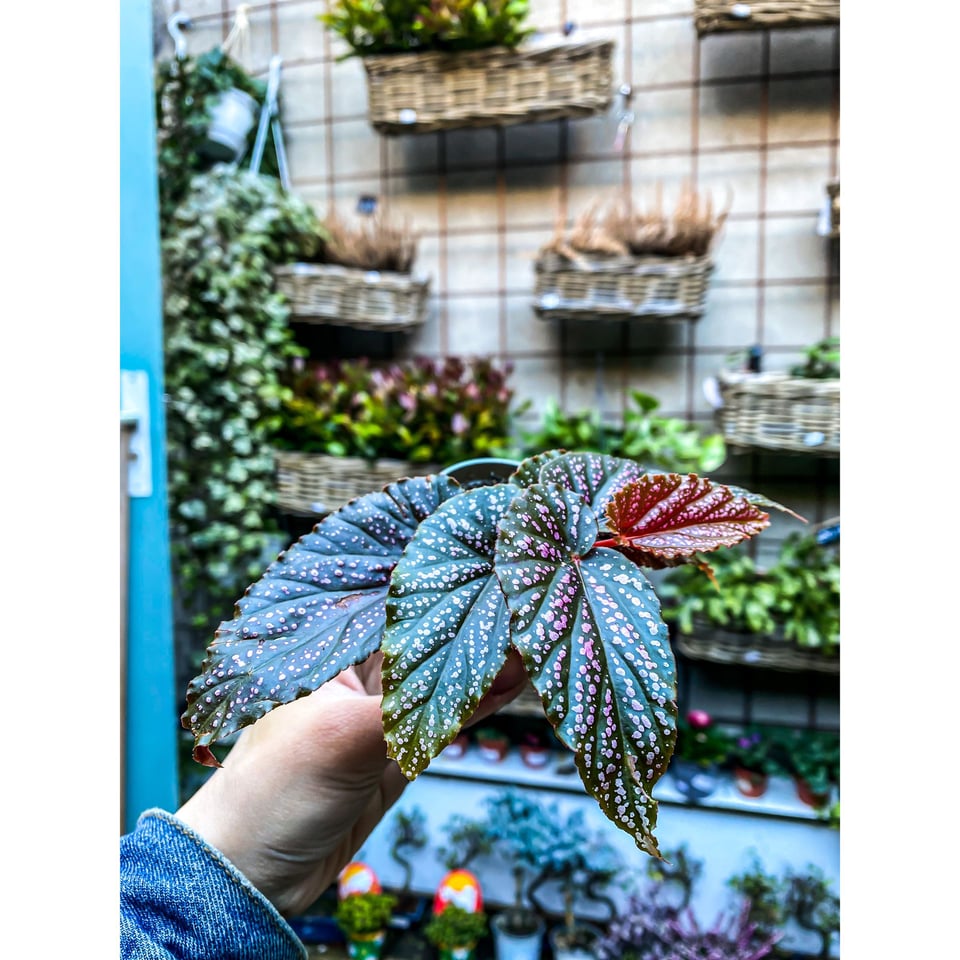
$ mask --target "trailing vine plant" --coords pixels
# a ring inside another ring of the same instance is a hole
[[[221,165],[196,177],[185,202],[176,210],[162,246],[164,295],[165,373],[170,530],[175,592],[179,607],[206,638],[232,607],[236,597],[276,551],[279,526],[270,508],[275,501],[274,461],[270,445],[279,404],[279,375],[289,356],[300,353],[288,328],[288,309],[273,288],[270,266],[295,259],[305,238],[316,234],[315,216],[305,202],[283,193],[277,180]]]
[[[232,618],[217,629],[200,674],[189,685],[182,723],[195,736],[194,759],[217,766],[212,746],[284,703],[308,694],[347,668],[382,650],[382,720],[388,751],[408,779],[416,778],[459,732],[499,674],[511,649],[517,650],[559,740],[572,751],[583,783],[605,814],[651,856],[660,856],[654,833],[658,809],[651,790],[669,766],[677,735],[676,666],[659,599],[644,571],[693,562],[710,575],[706,554],[752,537],[769,526],[768,508],[786,509],[760,495],[692,474],[648,473],[634,461],[595,454],[551,450],[522,461],[507,481],[464,490],[447,474],[403,479],[343,505],[278,557],[238,601]]]

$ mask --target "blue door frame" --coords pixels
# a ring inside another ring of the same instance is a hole
[[[159,214],[154,107],[152,6],[150,0],[122,0],[120,14],[120,370],[145,371],[148,379],[149,437],[151,456],[150,495],[130,498],[129,531],[127,690],[126,728],[121,739],[125,744],[125,795],[123,799],[123,829],[130,830],[142,810],[156,806],[174,812],[178,801],[177,747],[179,702],[175,694],[172,599],[167,511],[165,421],[163,406],[163,351]]]

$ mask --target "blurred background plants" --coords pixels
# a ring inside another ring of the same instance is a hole
[[[327,13],[317,15],[320,22],[346,41],[355,55],[426,51],[467,51],[495,46],[516,47],[534,31],[523,25],[529,11],[528,0],[430,0],[426,3],[407,0],[336,0]]]

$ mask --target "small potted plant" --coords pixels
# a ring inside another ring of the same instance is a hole
[[[467,734],[461,733],[456,736],[442,751],[442,755],[445,759],[452,760],[456,760],[465,756],[469,746],[470,741]]]
[[[744,796],[750,798],[758,798],[766,794],[770,776],[786,772],[779,758],[778,749],[778,741],[767,728],[757,726],[744,730],[735,735],[730,748],[729,759],[732,767],[735,787]]]
[[[433,915],[424,928],[424,936],[436,947],[439,960],[471,960],[475,957],[477,944],[488,932],[487,915],[483,910],[469,911],[453,903],[449,903],[438,913]]]
[[[795,731],[785,744],[790,772],[794,780],[797,797],[806,805],[818,810],[825,810],[829,804],[833,790],[839,784],[840,764],[840,739],[838,733],[822,730]]]
[[[415,806],[407,810],[398,809],[394,815],[391,827],[389,854],[392,860],[401,867],[403,878],[399,887],[399,896],[394,908],[391,926],[400,929],[408,929],[420,922],[427,911],[427,899],[412,893],[413,866],[407,851],[421,850],[427,846],[426,818],[422,809]]]
[[[396,905],[396,899],[391,893],[371,892],[352,893],[339,900],[334,918],[344,934],[351,960],[375,960],[380,957],[393,910]]]
[[[493,726],[485,726],[476,730],[475,735],[476,743],[482,758],[489,763],[500,763],[505,760],[510,750],[511,742],[508,736],[501,730]]]
[[[520,757],[524,765],[533,769],[541,769],[549,763],[551,755],[551,751],[542,736],[534,731],[527,731],[522,737],[519,747]]]
[[[721,782],[721,766],[729,759],[733,743],[732,736],[717,726],[709,713],[703,710],[690,710],[685,717],[678,720],[678,734],[674,761],[670,768],[671,778],[677,790],[688,800],[695,802],[705,799],[715,792]]]
[[[756,926],[757,930],[766,933],[774,933],[782,928],[787,918],[786,899],[787,886],[784,879],[766,871],[758,855],[754,853],[750,864],[744,871],[728,877],[727,886],[741,896],[749,907],[747,919]]]
[[[786,879],[785,909],[787,913],[802,928],[816,934],[820,941],[818,955],[818,960],[830,958],[833,941],[840,928],[840,898],[833,892],[831,884],[821,869],[813,864],[809,864],[803,873],[788,872]]]
[[[446,838],[446,842],[437,848],[437,855],[448,871],[465,870],[476,857],[490,853],[494,845],[494,839],[485,820],[468,818],[460,814],[453,814],[442,828],[442,835]]]
[[[389,135],[515,124],[584,116],[604,111],[612,101],[613,85],[611,58],[614,41],[607,39],[526,44],[534,29],[526,24],[529,0],[434,0],[430,4],[392,3],[387,0],[337,0],[318,19],[348,44],[347,56],[361,56],[367,76],[369,121],[377,131]]]

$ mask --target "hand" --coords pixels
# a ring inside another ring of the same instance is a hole
[[[310,906],[328,888],[404,790],[407,782],[394,761],[387,759],[381,719],[380,653],[375,654],[362,664],[349,668],[308,696],[276,708],[243,731],[221,766],[177,812],[177,816],[219,850],[285,915],[296,915]],[[527,681],[519,656],[512,651],[503,670],[469,722],[477,723],[519,695]]]

